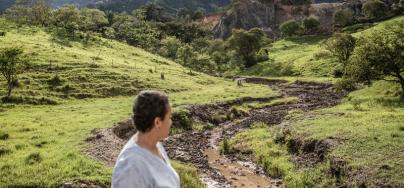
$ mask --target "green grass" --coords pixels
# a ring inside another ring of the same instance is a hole
[[[59,105],[49,106],[44,105],[12,104],[0,104],[0,127],[1,131],[0,148],[0,187],[19,186],[53,187],[73,179],[84,179],[102,183],[108,186],[111,178],[111,169],[81,153],[86,146],[85,140],[93,129],[110,127],[116,122],[129,117],[134,97],[141,89],[159,89],[167,92],[175,109],[184,104],[200,104],[233,99],[247,96],[258,97],[276,95],[269,87],[250,84],[240,87],[231,81],[199,73],[190,76],[185,68],[173,62],[140,49],[115,41],[98,38],[88,44],[80,42],[69,42],[69,44],[61,44],[52,40],[52,36],[42,28],[19,26],[0,18],[0,29],[7,32],[6,37],[0,37],[0,48],[19,46],[23,48],[31,62],[31,69],[18,77],[22,86],[14,91],[14,95],[39,99],[44,98],[57,101]],[[173,162],[181,177],[183,187],[196,187],[201,186],[195,169],[187,165]],[[62,80],[61,84],[52,88],[49,82],[57,74]],[[0,78],[0,95],[5,95],[5,80]],[[62,88],[67,85],[73,88],[70,92],[64,93]],[[160,79],[163,72],[165,79]]]
[[[336,64],[334,60],[327,52],[323,50],[320,44],[326,38],[317,36],[305,36],[303,37],[293,37],[279,40],[273,43],[271,47],[269,47],[269,54],[270,60],[262,62],[247,70],[244,74],[250,75],[273,76],[291,76],[314,77],[327,77],[332,75],[332,71]]]
[[[399,97],[399,87],[394,84],[379,81],[371,87],[367,88],[351,93],[347,99],[340,105],[334,108],[317,111],[317,119],[298,121],[294,127],[297,135],[301,135],[308,139],[315,139],[320,140],[328,138],[335,138],[343,140],[343,144],[339,145],[330,153],[330,158],[342,159],[347,162],[346,169],[349,169],[349,175],[360,173],[375,181],[387,178],[390,183],[399,187],[404,185],[403,177],[404,161],[403,157],[404,145],[404,133],[403,129],[404,115],[404,99]],[[343,113],[343,116],[336,116],[335,113]]]
[[[179,162],[173,161],[172,160],[172,164],[173,166],[179,174],[181,183],[181,186],[185,188],[203,188],[205,187],[203,183],[198,179],[195,177],[198,177],[198,172],[196,168]]]
[[[290,157],[287,151],[286,147],[276,144],[273,139],[274,135],[272,131],[264,124],[260,123],[256,123],[252,128],[237,134],[237,135],[228,141],[229,148],[229,152],[253,153],[255,161],[264,168],[264,169],[269,175],[273,177],[277,177],[281,178],[286,176],[293,168],[293,163],[290,162]],[[223,149],[223,143],[222,146]]]
[[[288,151],[287,144],[280,144],[275,142],[279,133],[283,130],[282,126],[268,127],[258,123],[250,129],[240,133],[228,141],[228,152],[236,152],[251,153],[254,160],[265,169],[270,176],[282,177],[286,187],[335,187],[337,179],[331,174],[331,168],[335,168],[330,162],[334,160],[341,160],[347,163],[343,168],[342,182],[354,187],[364,183],[368,186],[375,187],[377,181],[384,180],[393,187],[400,187],[404,186],[403,176],[404,162],[403,156],[404,146],[404,99],[400,98],[399,85],[380,81],[373,85],[352,93],[338,106],[328,109],[317,110],[310,115],[311,118],[304,118],[304,112],[292,111],[288,117],[292,133],[291,137],[286,137],[286,142],[293,138],[304,138],[304,140],[322,140],[331,138],[343,142],[334,147],[328,155],[325,161],[311,168],[297,168],[291,160],[292,156]],[[354,176],[362,175],[365,179]]]
[[[0,18],[0,30],[8,31],[5,37],[0,37],[0,48],[15,46],[22,47],[32,63],[31,69],[19,76],[19,82],[22,86],[15,90],[15,95],[28,96],[36,98],[48,98],[61,103],[68,99],[97,98],[120,96],[132,96],[144,89],[158,89],[181,96],[176,99],[178,105],[188,103],[204,103],[213,101],[234,99],[238,97],[251,95],[251,90],[256,90],[254,96],[262,96],[268,94],[269,88],[255,85],[247,85],[243,87],[238,87],[233,83],[223,79],[213,77],[200,73],[189,75],[187,69],[171,61],[136,48],[119,42],[98,38],[88,44],[84,44],[80,42],[71,42],[67,45],[60,44],[52,40],[52,36],[40,28],[14,25]],[[4,95],[6,91],[4,78],[0,78],[0,95]],[[48,83],[57,75],[62,81],[55,85]],[[68,85],[71,89],[64,93],[64,87]],[[160,77],[164,74],[164,80]]]
[[[276,77],[285,76],[295,76],[312,78],[321,77],[332,77],[334,69],[340,67],[335,58],[333,58],[329,52],[327,52],[321,44],[328,37],[310,36],[302,36],[300,37],[294,37],[282,39],[274,42],[269,48],[269,54],[270,60],[259,63],[243,72],[243,74],[250,75],[255,75]],[[372,24],[361,24],[347,28],[346,29],[347,32],[353,30],[352,35],[357,38],[376,29],[383,27],[388,24],[398,21],[404,21],[404,16],[400,16],[389,20]]]

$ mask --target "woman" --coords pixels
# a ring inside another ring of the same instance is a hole
[[[162,145],[159,141],[167,137],[172,123],[171,116],[171,109],[167,95],[162,92],[154,91],[143,91],[138,96],[133,108],[133,121],[137,132],[125,145],[118,158],[112,176],[112,188],[180,188],[179,176],[172,167],[166,152]]]

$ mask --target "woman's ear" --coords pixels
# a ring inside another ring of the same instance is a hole
[[[162,124],[161,118],[157,117],[154,119],[154,125],[156,128],[160,128]]]

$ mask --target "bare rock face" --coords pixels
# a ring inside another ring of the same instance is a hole
[[[249,29],[256,27],[260,28],[264,28],[264,30],[268,30],[268,33],[271,33],[273,25],[275,22],[275,5],[273,0],[262,2],[258,0],[234,0],[232,6],[221,19],[213,30],[216,37],[222,38],[226,38],[231,35],[231,30],[235,28],[238,29],[238,28]]]
[[[335,0],[328,3],[318,3],[298,6],[284,5],[281,4],[280,0],[234,0],[231,8],[223,16],[213,30],[215,37],[222,38],[230,37],[232,29],[238,29],[240,28],[248,30],[255,27],[263,29],[269,37],[275,38],[275,37],[279,36],[279,25],[290,19],[301,20],[311,15],[318,17],[322,27],[324,28],[328,28],[332,27],[333,21],[333,16],[336,11],[346,7],[349,7],[347,3],[339,2]]]

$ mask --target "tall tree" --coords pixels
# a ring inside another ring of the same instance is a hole
[[[7,84],[7,97],[10,97],[12,91],[15,86],[15,82],[17,81],[17,76],[25,70],[28,62],[26,58],[23,55],[23,50],[20,48],[7,48],[0,51],[0,71],[3,76],[6,80]]]
[[[358,44],[353,53],[352,60],[348,69],[348,75],[358,81],[365,81],[369,83],[372,80],[383,79],[394,82],[399,83],[402,88],[404,97],[404,29],[404,22],[395,22],[382,29],[373,31],[371,34],[364,36],[359,39]]]

